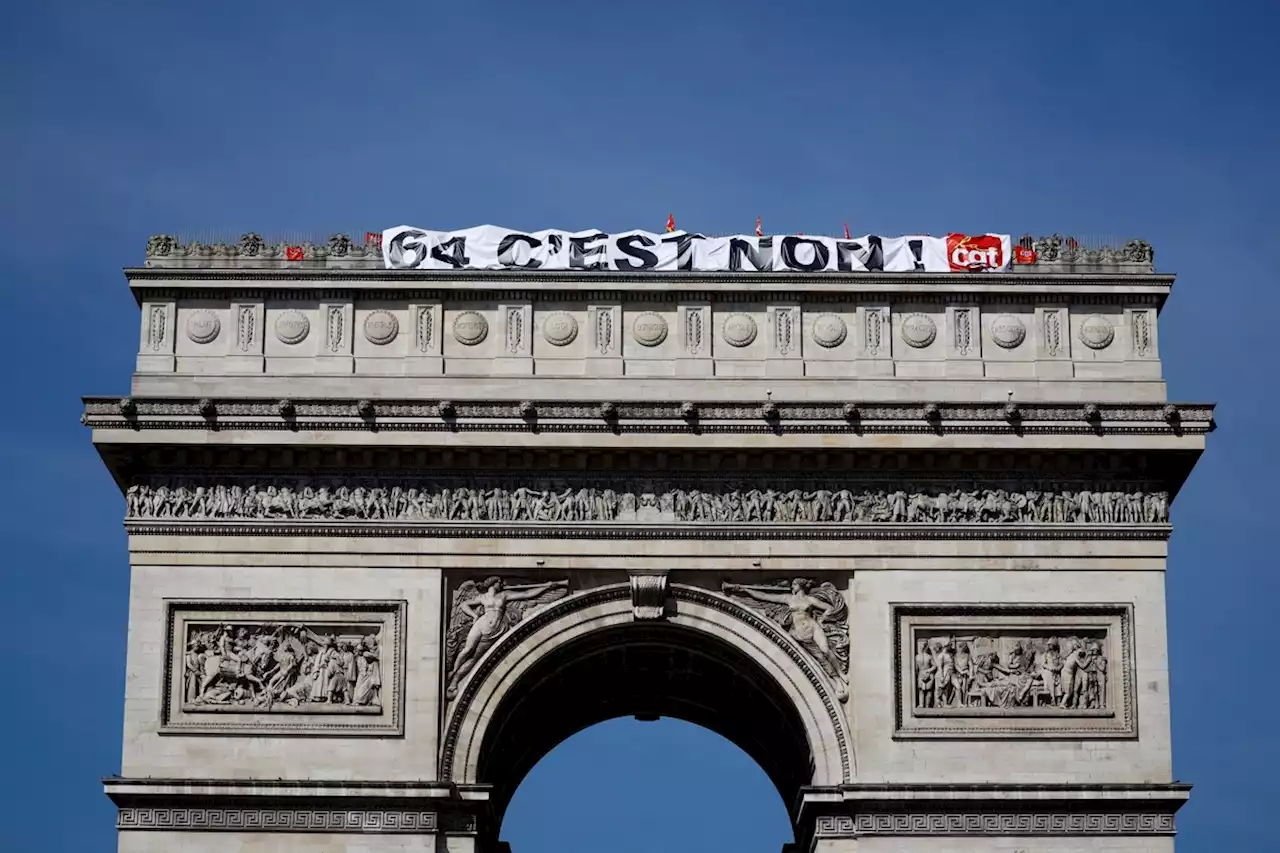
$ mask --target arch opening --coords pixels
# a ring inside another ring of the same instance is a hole
[[[814,778],[814,760],[804,724],[792,700],[773,677],[746,652],[705,632],[670,623],[628,623],[599,629],[559,646],[538,659],[500,699],[478,749],[477,780],[493,785],[490,801],[499,826],[513,793],[534,766],[559,744],[590,726],[619,717],[670,717],[689,722],[721,735],[746,753],[766,774],[790,811],[796,802],[801,788]]]
[[[513,795],[497,835],[512,853],[554,849],[572,853],[651,850],[700,851],[720,849],[777,853],[795,840],[791,817],[769,778],[754,760],[728,740],[703,727],[670,718],[640,723],[631,718],[617,718],[594,725],[569,737],[535,765]]]

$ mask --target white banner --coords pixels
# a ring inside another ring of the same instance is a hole
[[[969,235],[884,237],[873,235],[845,239],[800,235],[708,237],[679,231],[661,234],[636,230],[614,234],[597,231],[570,232],[555,230],[525,232],[487,225],[447,233],[400,226],[382,232],[384,265],[390,269],[457,270],[528,270],[683,271],[902,272],[997,271],[1009,268],[1012,248],[1010,235]]]

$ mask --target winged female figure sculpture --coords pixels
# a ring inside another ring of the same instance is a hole
[[[835,683],[838,697],[843,701],[847,696],[845,677],[849,663],[849,641],[846,603],[839,591],[829,581],[818,584],[807,578],[795,578],[790,583],[782,582],[771,585],[746,585],[726,582],[721,586],[725,594],[762,613],[781,626],[815,658]]]
[[[451,674],[446,694],[450,701],[456,697],[458,686],[479,659],[498,639],[521,621],[528,612],[563,598],[568,592],[568,580],[538,584],[506,585],[501,577],[492,576],[478,583],[472,580],[464,581],[454,594],[449,627],[446,637],[446,670]]]

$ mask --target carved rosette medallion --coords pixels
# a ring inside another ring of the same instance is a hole
[[[297,310],[292,309],[282,312],[277,318],[275,324],[275,331],[278,339],[283,343],[290,345],[295,345],[302,342],[308,336],[310,329],[310,321],[303,313]]]
[[[1111,322],[1101,315],[1094,314],[1088,317],[1082,322],[1079,334],[1080,340],[1088,347],[1095,350],[1102,350],[1109,346],[1114,339],[1115,329]]]
[[[391,342],[398,336],[399,326],[397,318],[391,312],[384,310],[376,310],[366,316],[363,326],[366,339],[373,344],[381,346]]]
[[[189,338],[197,344],[208,344],[215,340],[221,331],[221,322],[217,315],[211,311],[202,309],[196,311],[189,315],[186,325],[186,331]]]
[[[1019,346],[1026,338],[1026,327],[1018,317],[1010,314],[1002,314],[993,318],[991,326],[991,333],[993,341],[999,346],[1005,349],[1013,349]]]
[[[819,316],[815,319],[812,331],[812,336],[815,342],[826,348],[835,348],[844,342],[847,336],[847,327],[843,319],[834,314],[827,313]]]
[[[464,311],[457,315],[453,324],[453,331],[455,339],[460,343],[467,346],[477,345],[486,339],[489,329],[489,324],[483,315],[474,311]]]
[[[924,314],[918,313],[913,313],[904,318],[901,331],[902,337],[907,344],[915,348],[926,348],[936,339],[937,327],[933,319]]]
[[[737,313],[728,316],[725,320],[723,331],[724,340],[732,346],[737,347],[744,347],[749,345],[756,339],[758,331],[756,321],[747,314]]]
[[[547,315],[543,322],[543,335],[545,340],[554,346],[562,347],[570,344],[576,339],[579,330],[577,321],[572,315],[566,312],[558,311]]]
[[[636,316],[632,326],[632,330],[635,341],[643,346],[650,347],[658,346],[666,340],[668,333],[668,324],[662,316],[652,312],[645,312]]]

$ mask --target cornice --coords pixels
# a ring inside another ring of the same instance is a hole
[[[186,430],[464,432],[739,434],[811,434],[854,435],[872,434],[1101,435],[1203,435],[1215,429],[1214,404],[1196,403],[1098,404],[930,403],[690,403],[514,401],[432,401],[332,399],[267,400],[248,398],[161,398],[85,397],[82,423],[97,430]]]

